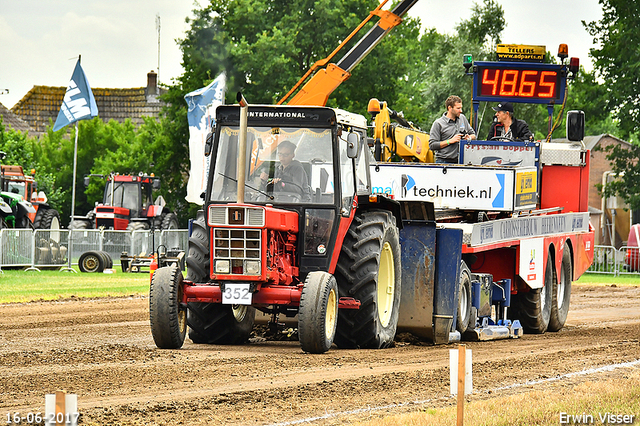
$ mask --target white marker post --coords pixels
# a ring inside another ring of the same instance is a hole
[[[45,394],[45,426],[78,426],[78,419],[77,394],[68,394],[64,391],[56,391],[56,394]]]
[[[472,393],[472,356],[471,349],[466,349],[466,345],[459,345],[458,349],[450,349],[450,395],[457,395],[457,426],[462,426],[464,423],[464,396]]]

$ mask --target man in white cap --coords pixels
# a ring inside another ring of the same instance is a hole
[[[500,102],[497,106],[492,108],[495,112],[495,118],[490,128],[487,138],[487,140],[498,139],[498,140],[527,141],[533,141],[533,134],[529,129],[527,123],[523,120],[515,119],[513,105],[509,102]]]

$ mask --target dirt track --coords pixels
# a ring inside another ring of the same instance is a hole
[[[44,412],[44,394],[60,389],[77,394],[82,424],[162,425],[173,424],[194,424],[257,425],[281,423],[372,407],[405,405],[378,411],[383,414],[416,408],[415,401],[426,401],[426,407],[447,404],[449,387],[448,350],[454,347],[402,342],[388,350],[332,350],[322,355],[303,354],[297,342],[256,340],[245,346],[213,346],[192,344],[188,339],[182,350],[157,350],[153,342],[148,325],[148,299],[144,298],[117,299],[0,305],[0,415],[4,423],[7,413]],[[517,340],[467,343],[473,351],[474,398],[496,397],[509,391],[495,389],[509,385],[547,378],[581,370],[640,359],[640,287],[598,287],[574,285],[568,322],[562,331],[539,336],[527,335]],[[360,416],[344,414],[316,421],[311,424],[343,424]]]

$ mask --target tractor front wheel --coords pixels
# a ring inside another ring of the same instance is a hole
[[[308,274],[303,287],[300,301],[298,327],[299,339],[303,351],[316,354],[327,352],[330,348],[335,336],[338,312],[338,288],[335,278],[327,272],[315,271]]]
[[[153,338],[157,347],[163,349],[176,349],[181,348],[185,340],[187,324],[187,308],[182,302],[183,278],[181,271],[174,265],[158,268],[151,278],[149,298],[150,324]]]
[[[338,284],[340,297],[352,297],[360,301],[362,306],[357,310],[345,310],[339,314],[335,342],[340,348],[384,348],[392,346],[397,327],[401,294],[401,272],[399,235],[394,216],[390,212],[381,210],[372,210],[356,214],[350,227],[345,236],[335,275]]]

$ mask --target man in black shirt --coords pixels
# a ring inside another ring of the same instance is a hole
[[[497,139],[517,141],[528,141],[533,140],[533,134],[529,129],[527,123],[523,120],[515,119],[513,105],[509,102],[500,102],[497,106],[491,108],[496,111],[494,121],[488,133],[487,140]]]
[[[303,201],[310,199],[310,193],[309,180],[306,172],[300,162],[294,159],[296,146],[294,143],[285,140],[278,144],[277,150],[280,163],[275,170],[274,179],[268,182],[268,173],[262,172],[260,178],[265,185],[272,184],[274,193],[293,193],[301,196]]]

